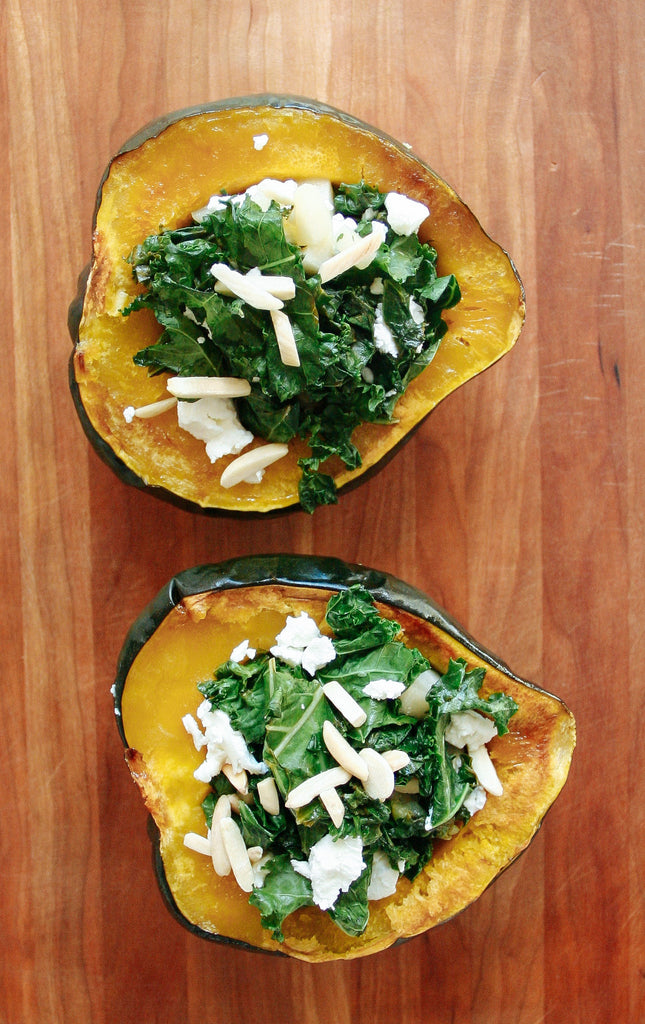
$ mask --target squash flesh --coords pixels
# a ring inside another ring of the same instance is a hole
[[[440,671],[446,670],[450,658],[464,657],[471,666],[486,666],[485,691],[508,691],[520,705],[507,735],[493,739],[489,749],[505,791],[501,798],[489,798],[485,807],[449,842],[437,842],[432,859],[413,884],[401,878],[396,895],[371,904],[368,930],[358,939],[345,935],[318,908],[305,908],[288,917],[284,926],[285,942],[280,946],[260,927],[259,914],[231,879],[217,878],[208,859],[183,847],[185,831],[206,832],[200,805],[208,788],[191,777],[201,758],[182,726],[181,715],[193,713],[201,698],[195,684],[210,674],[242,638],[261,648],[269,647],[287,616],[303,609],[321,622],[331,590],[273,585],[220,591],[186,599],[167,616],[135,657],[127,676],[121,699],[122,722],[128,747],[137,751],[134,774],[158,827],[166,880],[181,915],[208,933],[223,935],[261,949],[280,950],[298,958],[314,961],[363,956],[443,922],[471,903],[528,844],[564,782],[575,741],[574,719],[558,699],[519,680],[472,651],[470,647],[419,616],[378,602],[379,611],[402,623],[405,642],[418,647]]]
[[[430,205],[430,225],[420,236],[438,249],[438,274],[455,274],[462,290],[462,301],[443,314],[449,328],[432,363],[410,386],[397,405],[397,423],[387,426],[365,424],[357,428],[353,438],[363,456],[363,466],[350,472],[339,461],[332,468],[338,488],[356,479],[390,453],[445,396],[501,357],[515,343],[525,317],[522,287],[507,254],[484,233],[476,218],[445,183],[403,147],[353,119],[312,108],[260,105],[207,111],[174,121],[160,133],[114,159],[101,191],[94,236],[94,258],[86,288],[73,368],[81,402],[94,428],[120,458],[145,484],[163,488],[198,506],[233,511],[270,511],[298,503],[299,459],[307,450],[302,443],[292,443],[290,454],[267,472],[260,487],[242,484],[228,491],[218,483],[227,459],[212,467],[200,444],[179,428],[171,412],[156,420],[126,424],[122,409],[158,400],[164,393],[163,378],[150,378],[144,368],[133,365],[132,356],[159,336],[161,330],[147,310],[123,318],[120,311],[137,292],[126,257],[150,233],[182,224],[220,188],[236,193],[264,177],[285,178],[324,177],[336,182],[365,180],[382,189],[401,191]],[[260,152],[253,147],[253,135],[267,132],[270,142]]]

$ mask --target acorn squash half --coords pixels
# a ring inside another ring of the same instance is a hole
[[[527,847],[566,780],[575,744],[575,722],[564,702],[518,676],[478,644],[423,593],[382,572],[332,559],[297,555],[251,556],[184,571],[171,580],[131,627],[120,656],[114,692],[115,712],[129,767],[150,812],[157,878],[166,904],[177,919],[195,935],[256,950],[277,952],[311,962],[365,956],[432,928],[464,910]],[[470,667],[485,667],[484,693],[505,691],[520,707],[510,720],[510,732],[494,738],[489,747],[504,793],[490,800],[453,838],[436,842],[432,858],[412,883],[401,875],[395,895],[370,904],[368,929],[358,938],[345,934],[317,907],[300,908],[284,920],[284,941],[278,944],[261,925],[259,913],[231,877],[217,877],[209,858],[184,847],[185,832],[205,832],[201,801],[210,788],[192,776],[201,759],[182,724],[182,715],[193,713],[199,700],[196,684],[209,676],[243,638],[267,650],[288,615],[305,610],[320,622],[331,594],[359,582],[370,591],[380,612],[402,624],[405,644],[419,648],[439,671],[445,671],[451,658],[464,658]]]
[[[461,302],[443,313],[448,329],[431,364],[410,384],[396,406],[396,423],[359,425],[352,438],[362,457],[362,465],[350,471],[337,459],[325,465],[339,489],[357,481],[395,451],[439,401],[500,358],[514,345],[524,320],[524,293],[510,258],[486,233],[458,195],[406,146],[344,112],[307,98],[262,95],[227,100],[174,113],[151,123],[129,141],[111,161],[101,181],[94,215],[92,262],[79,279],[79,291],[69,310],[69,328],[75,345],[70,365],[70,383],[78,415],[95,450],[125,481],[195,511],[265,513],[298,506],[299,461],[309,451],[303,441],[290,442],[289,454],[267,469],[261,485],[242,483],[226,490],[219,481],[226,459],[213,468],[200,442],[179,428],[172,414],[126,423],[123,412],[128,405],[153,403],[165,395],[165,376],[149,376],[146,369],[133,363],[133,354],[156,341],[162,330],[148,309],[124,318],[120,312],[138,293],[127,255],[150,234],[189,223],[191,211],[201,208],[211,194],[224,190],[235,193],[264,178],[324,177],[335,183],[365,181],[383,191],[400,191],[427,204],[432,213],[419,235],[437,249],[439,275],[455,274],[461,290]],[[265,147],[256,149],[252,139],[261,132],[269,137]]]

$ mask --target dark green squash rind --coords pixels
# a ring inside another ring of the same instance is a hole
[[[294,554],[246,556],[216,564],[201,565],[181,572],[172,578],[143,611],[130,628],[118,659],[116,678],[113,691],[116,722],[123,745],[128,748],[121,712],[122,696],[128,673],[138,653],[166,617],[184,598],[206,592],[215,592],[230,589],[278,585],[339,591],[359,582],[370,591],[375,600],[429,622],[463,645],[473,654],[521,685],[558,702],[564,713],[572,717],[568,707],[561,698],[515,674],[507,664],[481,645],[440,606],[416,588],[385,572],[333,558]],[[152,853],[156,878],[164,903],[174,919],[192,934],[208,941],[225,944],[249,951],[280,956],[289,956],[279,950],[261,949],[245,942],[206,931],[188,919],[178,908],[167,880],[160,847],[160,832],[150,815],[148,829],[153,848]],[[547,807],[527,845],[517,853],[491,881],[487,888],[526,851],[542,826]],[[465,906],[457,909],[444,923],[465,911]],[[395,945],[409,941],[414,935],[396,939]]]
[[[413,151],[385,132],[336,107],[300,95],[266,93],[231,98],[181,109],[154,119],[129,138],[109,161],[98,187],[92,223],[92,236],[95,231],[104,186],[114,161],[119,157],[139,147],[149,140],[162,134],[164,130],[179,120],[221,110],[242,109],[253,106],[265,106],[277,109],[303,109],[318,114],[336,117],[360,130],[368,130],[371,134],[407,157],[412,157],[461,202],[463,202],[450,185]],[[69,365],[69,385],[74,405],[86,437],[98,456],[123,482],[185,511],[215,517],[219,516],[267,519],[302,509],[297,500],[285,506],[267,511],[260,511],[203,506],[197,502],[182,497],[166,488],[149,484],[127,466],[95,428],[86,412],[74,373],[74,354],[79,341],[79,330],[90,263],[79,276],[77,293],[70,305],[68,315],[68,328],[73,344]],[[366,482],[387,465],[423,424],[433,410],[431,408],[407,433],[404,437],[373,465],[357,477],[338,487],[339,497]],[[525,290],[515,264],[506,250],[499,246],[507,260],[519,286],[521,308],[525,309]],[[475,215],[470,212],[483,235],[490,238]]]

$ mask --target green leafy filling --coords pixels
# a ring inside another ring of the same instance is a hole
[[[293,667],[263,651],[244,664],[227,660],[198,688],[213,706],[227,713],[234,728],[243,734],[251,754],[270,768],[283,800],[302,781],[336,764],[321,738],[324,721],[331,720],[356,750],[368,745],[379,752],[395,749],[406,751],[410,763],[397,773],[397,786],[418,779],[418,793],[396,792],[386,801],[371,799],[355,777],[338,789],[346,809],[340,827],[333,824],[320,799],[292,812],[283,807],[278,815],[267,814],[256,795],[258,776],[249,776],[251,800],[240,804],[239,823],[247,846],[259,846],[270,855],[263,869],[263,884],[253,890],[249,901],[259,909],[264,927],[280,942],[284,919],[298,907],[314,904],[311,882],[294,868],[292,862],[306,860],[313,846],[328,833],[334,838],[360,836],[366,868],[328,912],[337,925],[352,936],[363,933],[369,917],[368,888],[375,851],[384,852],[390,864],[412,880],[432,856],[434,840],[449,837],[470,815],[464,803],[477,784],[467,752],[451,748],[444,737],[453,712],[473,710],[491,717],[502,735],[518,705],[503,692],[480,696],[485,669],[469,669],[463,659],[452,660],[445,674],[425,694],[430,708],[421,720],[402,713],[400,699],[374,700],[362,691],[369,681],[386,678],[409,685],[431,665],[418,649],[408,648],[399,638],[400,624],[380,616],[368,590],[356,584],[329,599],[325,618],[332,635],[337,657],[311,678],[299,666]],[[324,696],[323,683],[337,679],[365,711],[366,721],[357,728],[351,726]],[[217,796],[233,789],[224,775],[216,776],[202,807],[209,827]]]
[[[182,376],[239,376],[251,382],[251,395],[236,402],[238,416],[246,429],[268,441],[286,443],[296,436],[306,440],[311,453],[300,460],[299,500],[306,511],[337,501],[335,482],[323,466],[334,455],[351,470],[361,466],[361,455],[351,440],[354,429],[362,422],[391,423],[397,401],[408,385],[431,361],[447,328],[441,313],[461,299],[455,276],[436,277],[436,251],[413,235],[401,237],[388,228],[384,242],[367,270],[352,269],[323,285],[318,274],[306,277],[300,249],[286,241],[283,209],[274,201],[265,212],[248,195],[240,202],[228,202],[196,223],[148,237],[129,255],[134,277],[145,289],[124,311],[124,315],[148,307],[164,330],[156,343],[137,352],[133,360],[153,373],[167,372]],[[269,314],[215,291],[211,265],[223,262],[244,274],[253,268],[294,279],[296,293],[283,307],[292,325],[300,360],[298,368],[283,364]],[[354,185],[341,184],[335,194],[335,211],[357,218],[359,233],[368,233],[373,220],[385,222],[384,194],[362,182]],[[398,355],[386,355],[375,346],[373,330],[378,304],[395,341]],[[418,305],[424,321],[412,316],[410,298]],[[376,277],[382,279],[382,295],[370,290]]]

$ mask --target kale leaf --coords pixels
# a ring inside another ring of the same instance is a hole
[[[199,222],[148,237],[130,253],[133,275],[143,290],[124,311],[124,316],[148,308],[162,328],[158,341],[134,354],[135,364],[147,367],[151,375],[166,372],[181,376],[236,375],[252,382],[251,395],[235,402],[241,423],[259,437],[285,443],[298,435],[308,444],[311,453],[300,459],[299,499],[306,512],[337,500],[334,478],[324,465],[333,456],[351,470],[361,466],[361,456],[351,437],[362,422],[391,423],[398,398],[434,356],[446,328],[441,312],[460,300],[459,287],[454,277],[436,277],[436,251],[413,235],[401,238],[390,231],[372,263],[365,271],[354,268],[322,286],[318,275],[306,276],[300,250],[286,240],[283,209],[273,201],[265,211],[247,194],[242,201],[223,201],[220,207],[199,215]],[[296,296],[285,303],[300,358],[300,366],[284,366],[269,314],[219,292],[210,268],[220,261],[243,273],[253,269],[293,278]],[[338,185],[335,196],[335,210],[358,221],[358,234],[367,233],[373,218],[385,223],[385,195],[364,182]],[[399,352],[396,357],[377,350],[373,333],[378,306]],[[373,286],[376,277],[382,280],[382,293]]]

